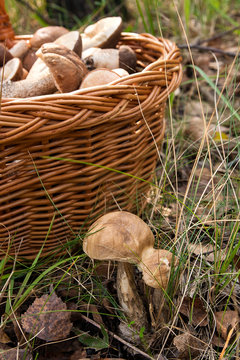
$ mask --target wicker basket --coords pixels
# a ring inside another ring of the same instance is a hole
[[[11,24],[9,18],[8,14],[6,12],[5,6],[5,2],[4,0],[0,0],[0,42],[4,42],[6,46],[10,47],[13,43],[14,36],[14,32]]]
[[[105,86],[100,86],[70,93],[50,95],[25,99],[2,99],[0,121],[0,257],[8,253],[13,256],[17,254],[26,258],[34,258],[46,239],[42,255],[50,253],[78,236],[96,217],[110,210],[119,208],[134,212],[143,208],[146,202],[146,195],[149,189],[149,182],[153,178],[158,156],[158,149],[164,134],[164,112],[167,98],[179,85],[182,77],[181,60],[178,48],[170,41],[154,37],[148,34],[122,33],[119,44],[129,45],[135,50],[138,60],[138,72]]]

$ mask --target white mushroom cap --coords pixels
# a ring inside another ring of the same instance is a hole
[[[122,17],[105,17],[97,22],[86,27],[83,34],[81,34],[82,38],[83,51],[91,47],[110,48],[114,48],[118,42],[121,34],[122,28]]]
[[[95,222],[91,226],[88,233],[83,242],[83,250],[91,259],[108,260],[112,260],[137,263],[138,262],[142,252],[145,247],[153,247],[154,243],[154,236],[148,225],[139,217],[129,212],[123,211],[118,211],[114,212],[111,212],[101,217]]]

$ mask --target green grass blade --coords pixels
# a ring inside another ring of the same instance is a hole
[[[222,101],[227,105],[233,116],[235,116],[240,122],[240,116],[234,108],[229,101],[220,91],[217,87],[203,70],[198,67],[199,66],[194,65],[194,67],[198,72],[204,79],[221,98]],[[192,64],[191,67],[193,67]]]

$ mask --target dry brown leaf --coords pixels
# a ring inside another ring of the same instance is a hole
[[[208,243],[200,243],[198,244],[188,244],[188,252],[197,256],[201,256],[203,255],[206,260],[210,262],[214,262],[216,258],[217,259],[219,260],[223,260],[225,259],[225,255],[223,251],[219,249],[215,255],[215,249],[213,245]]]
[[[178,353],[178,357],[182,359],[192,359],[200,354],[206,348],[206,344],[202,341],[194,336],[188,332],[182,334],[175,337],[173,341],[174,345],[177,347]]]
[[[180,312],[181,313],[189,318],[191,324],[195,326],[204,326],[208,325],[208,319],[206,310],[203,301],[199,298],[197,298],[193,299],[189,297],[185,297],[179,310]]]
[[[214,345],[214,346],[223,348],[225,344],[225,340],[219,335],[214,334],[212,338],[212,342],[211,340],[212,345]]]
[[[2,344],[6,344],[11,342],[12,341],[4,331],[3,328],[0,328],[0,343]]]
[[[188,136],[194,141],[201,141],[204,136],[205,136],[206,132],[208,136],[214,138],[214,137],[217,132],[221,138],[221,134],[228,134],[229,133],[229,129],[228,128],[224,126],[220,126],[213,123],[211,123],[208,128],[208,124],[206,124],[206,130],[205,127],[205,123],[202,117],[198,116],[192,116],[188,118],[185,126],[184,133]],[[228,140],[229,142],[229,139],[225,139],[225,136],[223,135],[222,138],[223,141]],[[206,146],[206,141],[205,144]]]
[[[26,349],[12,348],[6,348],[4,349],[0,348],[0,360],[32,360],[32,356],[30,355]]]
[[[62,339],[66,338],[69,334],[71,330],[72,326],[70,319],[71,313],[66,311],[67,307],[65,303],[53,292],[50,296],[46,294],[40,297],[41,298],[36,298],[32,305],[28,309],[21,317],[21,321],[23,329],[27,332],[38,337],[43,340],[48,341],[53,341]]]
[[[214,313],[216,320],[216,326],[219,336],[220,334],[222,338],[226,340],[229,332],[232,328],[236,327],[237,324],[239,324],[239,316],[237,311],[234,311],[229,310],[225,311],[221,311],[217,312]]]

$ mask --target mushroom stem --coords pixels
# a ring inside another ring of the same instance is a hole
[[[2,87],[2,97],[11,98],[22,98],[48,94],[54,92],[56,88],[53,78],[49,72],[46,72],[46,76],[42,76],[40,80],[39,78],[26,79],[15,82],[9,81],[4,81]]]
[[[129,339],[129,336],[134,336],[134,340],[140,340],[138,334],[142,328],[147,328],[148,324],[147,315],[142,299],[139,295],[134,278],[133,266],[129,263],[118,262],[117,279],[116,283],[117,287],[117,291],[119,303],[124,312],[127,319],[131,324],[131,328],[123,322],[121,323],[119,328],[122,336]]]

